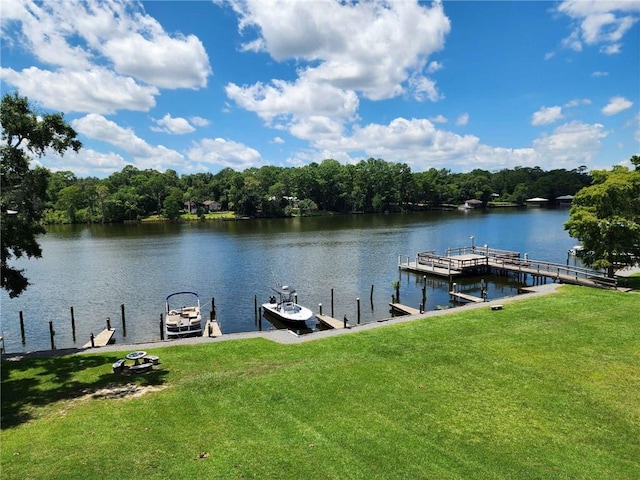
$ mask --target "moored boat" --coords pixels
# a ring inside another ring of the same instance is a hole
[[[199,295],[194,292],[185,291],[171,294],[166,297],[166,307],[165,330],[167,338],[188,336],[201,335],[202,331],[202,321]]]
[[[289,322],[305,322],[315,316],[309,308],[296,304],[294,296],[296,290],[289,286],[278,286],[273,289],[278,296],[272,296],[269,303],[262,304],[263,311],[267,315],[271,315],[282,321]]]

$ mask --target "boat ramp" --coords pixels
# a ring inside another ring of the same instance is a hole
[[[478,247],[473,246],[447,249],[445,255],[439,255],[434,251],[419,252],[412,260],[409,256],[400,256],[398,260],[398,269],[448,278],[451,283],[456,277],[469,276],[480,274],[494,274],[506,276],[512,276],[522,283],[527,283],[528,275],[532,278],[535,285],[544,284],[549,279],[554,282],[605,288],[616,288],[615,280],[596,270],[575,266],[559,264],[543,261],[529,259],[527,254],[522,255],[518,252],[495,249],[487,246]],[[463,299],[471,302],[477,300]],[[462,298],[459,292],[456,296]]]

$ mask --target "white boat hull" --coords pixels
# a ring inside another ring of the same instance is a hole
[[[290,302],[288,303],[268,303],[262,304],[263,312],[268,315],[272,315],[281,320],[288,322],[305,322],[313,318],[314,316],[313,312],[309,309],[300,305]]]

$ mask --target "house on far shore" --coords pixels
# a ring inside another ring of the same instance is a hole
[[[221,205],[219,202],[212,200],[208,200],[203,202],[197,202],[193,201],[189,202],[184,202],[184,210],[188,213],[194,214],[198,214],[198,211],[201,210],[205,213],[221,211]]]
[[[558,206],[561,207],[571,207],[574,196],[570,195],[564,195],[562,196],[556,197],[556,201]]]
[[[203,205],[205,212],[216,212],[220,211],[222,207],[220,203],[216,201],[212,200],[208,200],[203,202]]]
[[[526,203],[528,207],[544,207],[548,205],[548,199],[543,198],[539,197],[535,197],[535,198],[528,199],[527,198]]]
[[[468,199],[470,200],[466,200],[464,204],[464,208],[469,209],[473,209],[482,208],[484,203],[480,200],[474,199]]]

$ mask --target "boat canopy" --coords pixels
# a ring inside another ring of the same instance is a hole
[[[286,285],[282,286],[278,286],[271,288],[282,297],[288,297],[295,293],[296,292],[295,288]]]

